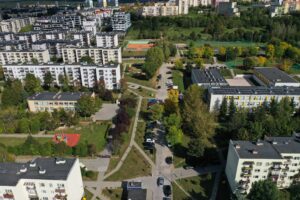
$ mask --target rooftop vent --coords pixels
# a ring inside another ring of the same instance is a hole
[[[66,162],[66,160],[61,158],[55,158],[55,163],[58,165],[67,163]]]
[[[257,140],[255,144],[258,146],[262,146],[263,144],[263,142],[259,140]]]
[[[250,151],[252,152],[250,153],[254,154],[258,154],[258,151],[254,149]]]
[[[46,173],[46,169],[43,169],[43,168],[39,166],[39,174],[45,174]]]
[[[23,165],[20,170],[21,173],[23,173],[27,172],[27,167],[24,165]]]
[[[272,141],[272,144],[275,145],[277,144],[277,141]]]
[[[36,167],[36,160],[35,159],[31,161],[29,165],[31,167]]]
[[[239,144],[235,144],[234,146],[236,149],[240,149],[241,148]]]

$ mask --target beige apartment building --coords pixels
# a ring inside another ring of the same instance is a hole
[[[81,92],[60,92],[56,93],[52,92],[41,92],[43,93],[38,93],[31,96],[27,98],[28,107],[30,112],[37,112],[42,111],[53,112],[54,110],[58,110],[63,109],[67,111],[75,111],[77,101],[84,95],[89,95],[94,96],[94,94],[89,94]]]
[[[0,51],[0,65],[12,64],[16,64],[31,63],[35,61],[38,63],[46,63],[50,62],[50,55],[48,50],[13,50],[9,51]]]

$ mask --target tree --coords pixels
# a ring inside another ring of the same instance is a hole
[[[258,56],[260,57],[257,57],[257,65],[261,67],[265,66],[267,61],[268,60],[264,57],[262,56]]]
[[[289,188],[290,194],[290,200],[299,200],[300,198],[300,184],[298,183],[296,184],[295,184],[289,187],[291,188]]]
[[[91,97],[90,95],[83,95],[78,101],[76,105],[76,110],[79,115],[83,117],[89,117],[93,114],[98,111],[101,106],[101,102],[99,98],[95,97]]]
[[[171,126],[168,130],[167,136],[166,137],[168,142],[172,145],[180,144],[182,142],[183,134],[182,130],[177,128],[176,126]]]
[[[195,139],[191,140],[188,144],[187,155],[191,157],[199,158],[203,156],[205,149],[205,143],[204,145],[200,139]]]
[[[51,85],[54,79],[52,76],[50,71],[49,71],[45,73],[44,80],[44,85],[48,87],[48,89]]]
[[[154,104],[156,105],[151,106],[150,111],[151,115],[151,119],[155,121],[158,120],[160,120],[162,117],[164,110],[164,109],[163,105],[159,104]]]
[[[97,149],[95,144],[89,144],[88,147],[88,154],[91,156],[95,155],[97,153]]]
[[[226,120],[228,111],[227,98],[223,98],[221,105],[220,104],[219,119],[222,123],[223,122]]]
[[[291,68],[293,63],[289,60],[287,59],[285,59],[283,60],[281,65],[279,65],[279,69],[284,70],[282,71],[288,72]]]
[[[177,70],[182,70],[183,68],[183,64],[181,59],[177,59],[175,62],[174,68]]]
[[[171,89],[169,90],[168,91],[168,99],[169,99],[175,103],[178,103],[179,101],[179,91],[176,89]]]
[[[26,92],[28,92],[29,95],[32,95],[38,92],[42,91],[40,80],[37,78],[32,74],[28,73],[25,78],[25,83],[24,88]]]
[[[256,58],[254,57],[248,57],[247,59],[246,57],[243,61],[243,67],[245,70],[249,70],[254,68],[257,64]]]
[[[215,118],[213,114],[208,111],[208,107],[203,101],[203,89],[196,85],[191,85],[186,91],[184,96],[183,105],[182,119],[184,120],[184,124],[185,130],[187,130],[193,137],[201,139],[202,144],[203,144],[207,147],[211,145],[210,139],[214,136],[216,125]]]
[[[101,79],[96,83],[94,90],[97,94],[98,92],[99,97],[102,98],[103,98],[104,95],[106,90],[105,81],[103,78],[99,78]]]
[[[266,51],[266,56],[269,58],[273,58],[275,53],[275,49],[274,45],[270,44],[268,46],[267,44]]]
[[[169,99],[166,99],[164,102],[164,110],[166,115],[169,115],[173,113],[178,114],[179,114],[179,108],[178,103],[173,101]]]
[[[261,181],[254,182],[250,191],[247,197],[248,197],[249,200],[280,200],[279,197],[279,191],[276,185],[270,180],[259,180]]]
[[[197,66],[201,68],[203,67],[204,62],[202,58],[196,58],[195,57],[194,62],[196,65]]]
[[[226,60],[234,60],[237,56],[235,49],[233,47],[229,47],[227,48],[226,49]]]
[[[148,78],[154,77],[153,76],[157,70],[162,64],[164,60],[164,54],[163,50],[160,47],[156,46],[158,47],[154,47],[148,50],[146,54],[145,62],[142,69],[146,74]]]
[[[211,59],[213,57],[214,53],[214,49],[213,48],[209,46],[205,46],[204,48],[203,57],[209,59]]]
[[[229,118],[231,119],[234,115],[237,110],[235,103],[233,98],[230,98],[228,113],[229,113]]]
[[[126,79],[124,78],[123,77],[120,81],[120,85],[121,91],[122,93],[126,91],[128,89],[128,85]]]
[[[5,86],[3,93],[1,96],[2,103],[3,107],[16,106],[17,106],[23,103],[25,99],[26,96],[22,84],[20,80],[14,80],[10,82],[9,83],[9,84]]]
[[[80,62],[86,62],[88,64],[93,64],[94,62],[92,58],[88,56],[83,56],[80,58]]]
[[[167,117],[164,118],[164,123],[165,127],[169,128],[173,126],[177,128],[180,128],[181,126],[181,117],[178,115],[174,113],[172,114],[171,114]]]
[[[225,57],[226,53],[226,48],[224,47],[220,47],[219,50],[219,55],[223,57]]]

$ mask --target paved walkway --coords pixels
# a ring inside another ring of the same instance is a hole
[[[128,82],[127,81],[128,85],[132,85],[138,88],[139,87],[141,87],[148,90],[155,92],[157,92],[157,90],[153,88],[138,84],[132,82]]]

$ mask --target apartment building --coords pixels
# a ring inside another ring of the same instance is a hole
[[[221,15],[228,16],[235,16],[239,17],[240,15],[240,14],[239,10],[237,6],[237,2],[219,2],[219,3],[217,7],[217,13]]]
[[[178,5],[178,14],[180,15],[184,15],[188,14],[189,10],[189,0],[176,0],[176,5]]]
[[[44,200],[61,199],[81,200],[84,194],[84,190],[80,168],[79,160],[75,158],[69,158],[65,159],[59,158],[38,158],[26,163],[0,163],[0,199],[7,200],[25,200],[40,199]]]
[[[111,18],[111,22],[113,31],[121,31],[126,32],[131,26],[131,22],[130,13],[120,12],[115,12]]]
[[[77,102],[83,95],[89,95],[94,96],[94,94],[90,94],[81,92],[57,92],[59,93],[51,92],[41,92],[43,93],[38,93],[31,96],[27,98],[27,102],[28,106],[30,112],[35,112],[44,111],[53,112],[54,110],[58,110],[63,109],[67,111],[75,111]]]
[[[28,46],[26,42],[24,41],[0,41],[0,51],[8,51],[19,50],[23,50],[28,49]]]
[[[189,0],[188,5],[189,3],[189,7],[193,7],[204,6],[208,6],[212,4],[212,1],[210,0]]]
[[[90,32],[93,36],[96,35],[98,26],[99,26],[98,21],[95,19],[91,19],[89,20],[84,20],[82,24],[82,28],[85,32],[86,31]]]
[[[99,32],[101,33],[97,33],[96,38],[96,43],[97,47],[106,48],[118,47],[119,44],[118,39],[118,33],[114,32]]]
[[[34,60],[38,62],[39,63],[48,63],[50,60],[50,55],[48,50],[12,50],[10,51],[0,51],[0,65],[23,63],[29,63],[34,61]]]
[[[271,179],[276,184],[278,188],[287,188],[295,181],[299,181],[298,178],[300,167],[300,134],[295,134],[290,137],[265,137],[264,140],[260,140],[255,142],[249,141],[230,141],[225,172],[230,186],[233,193],[243,195],[249,193],[253,183],[260,180]]]
[[[267,67],[259,67],[254,69],[254,77],[256,81],[271,87],[283,86],[292,87],[300,87],[300,83],[293,78],[289,75],[277,68]]]
[[[265,103],[270,103],[272,99],[279,101],[284,98],[287,97],[293,100],[297,109],[300,105],[300,87],[275,87],[253,86],[231,86],[227,87],[217,87],[219,88],[210,87],[208,90],[209,111],[219,110],[222,100],[226,98],[228,102],[233,98],[235,103],[237,107],[248,108],[252,108],[257,107]]]
[[[65,63],[71,64],[74,63],[80,63],[81,58],[87,56],[91,58],[95,64],[107,64],[112,62],[116,63],[120,63],[122,62],[121,53],[121,49],[120,47],[110,48],[99,48],[93,47],[89,48],[79,47],[67,47],[62,49],[63,61]]]
[[[142,16],[170,16],[179,15],[179,11],[178,6],[174,3],[166,2],[168,3],[156,3],[152,6],[144,6],[142,12]]]
[[[283,0],[282,2],[283,12],[286,14],[292,12],[299,11],[300,9],[300,1],[298,0]]]
[[[81,45],[81,41],[79,40],[41,40],[35,42],[31,45],[33,50],[46,50],[48,49],[50,56],[55,56],[59,58],[62,58],[62,49],[66,47],[67,46],[75,46],[79,47]]]
[[[0,32],[11,32],[16,33],[20,31],[21,29],[22,28],[28,25],[32,25],[34,23],[35,19],[36,18],[30,17],[28,18],[13,18],[5,20],[0,21]]]
[[[91,40],[92,36],[91,32],[87,31],[72,31],[68,33],[68,37],[72,40],[80,40],[81,44],[81,46],[90,46],[91,44]]]
[[[57,64],[53,64],[35,65],[29,64],[27,65],[3,65],[3,68],[5,79],[15,79],[24,80],[27,74],[30,73],[41,80],[41,84],[43,84],[44,77],[47,72],[50,72],[53,78],[53,84],[60,86],[62,84],[59,82],[60,76],[67,76],[70,85],[80,85],[91,88],[95,86],[99,80],[104,80],[106,89],[118,89],[120,86],[121,72],[119,64],[93,65],[71,65]]]
[[[15,33],[11,32],[0,32],[0,41],[11,41],[15,39]]]

